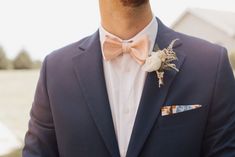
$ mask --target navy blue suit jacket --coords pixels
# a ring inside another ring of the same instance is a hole
[[[158,33],[156,41],[160,49],[167,47],[172,40],[177,38],[181,39],[175,44],[174,49],[178,57],[176,64],[180,71],[167,71],[164,81],[165,85],[160,88],[158,86],[156,76],[154,72],[148,74],[144,87],[126,157],[235,157],[235,82],[232,70],[228,59],[226,50],[222,47],[210,43],[203,40],[188,36],[174,31],[163,25],[161,21],[157,19],[159,24]],[[25,138],[25,146],[23,152],[23,157],[120,157],[113,124],[105,82],[102,61],[102,56],[98,32],[77,42],[56,51],[50,54],[45,58],[36,90],[34,102],[31,111],[31,118],[29,124],[29,129]],[[160,116],[161,107],[174,104],[179,105],[202,104],[201,108],[167,116]]]

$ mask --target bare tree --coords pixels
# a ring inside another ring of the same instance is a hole
[[[26,50],[22,50],[16,57],[13,62],[14,69],[31,69],[33,65],[33,63],[30,56]]]
[[[7,69],[8,67],[8,60],[6,56],[6,54],[3,48],[0,46],[0,69]]]

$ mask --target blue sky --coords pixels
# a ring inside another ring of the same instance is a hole
[[[35,59],[42,59],[49,53],[54,50],[73,42],[77,41],[83,37],[92,33],[98,29],[100,21],[98,6],[98,0],[83,0],[82,2],[77,0],[0,0],[0,43],[4,48],[9,58],[14,58],[17,53],[22,49],[25,49],[29,51],[31,56]],[[151,0],[153,12],[157,16],[161,18],[164,23],[170,26],[184,11],[187,8],[193,8],[191,7],[210,9],[222,10],[235,12],[235,0],[155,0]]]

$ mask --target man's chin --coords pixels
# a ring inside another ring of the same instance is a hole
[[[147,3],[149,0],[120,0],[123,4],[124,6],[131,7],[138,7],[142,5]]]

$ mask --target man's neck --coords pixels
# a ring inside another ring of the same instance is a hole
[[[131,7],[124,7],[119,0],[115,1],[107,0],[100,0],[101,23],[105,30],[124,40],[127,40],[133,37],[145,27],[149,24],[153,17],[150,5],[149,3],[144,4],[138,7],[133,8]]]

